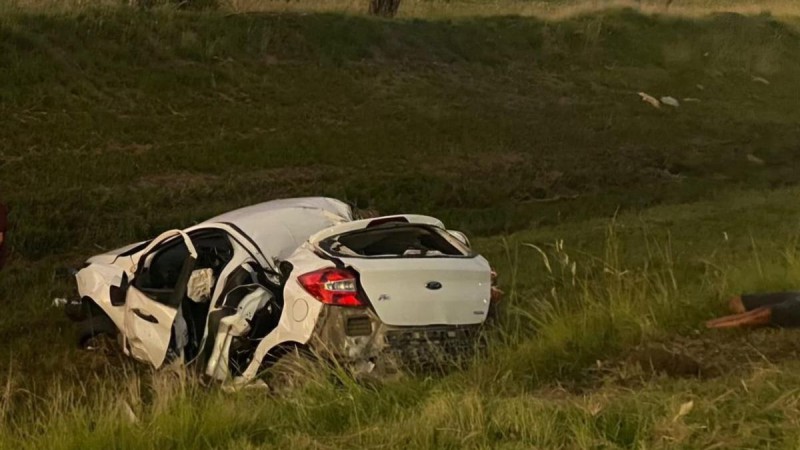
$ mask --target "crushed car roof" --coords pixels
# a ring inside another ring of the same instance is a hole
[[[237,228],[252,239],[266,258],[273,259],[284,259],[312,235],[326,228],[352,220],[352,210],[350,206],[339,200],[323,197],[304,197],[269,201],[228,212],[210,219],[192,228],[202,228],[203,224],[218,223],[228,224]]]

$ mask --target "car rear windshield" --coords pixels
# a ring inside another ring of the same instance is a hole
[[[450,242],[444,235],[445,231],[430,226],[420,225],[408,225],[388,224],[331,237],[320,242],[320,248],[335,256],[378,257],[424,257],[447,256],[465,256],[464,252]]]

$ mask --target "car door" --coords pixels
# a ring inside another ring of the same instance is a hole
[[[197,253],[191,239],[181,230],[172,230],[162,234],[140,253],[131,283],[126,292],[125,328],[126,350],[135,358],[151,364],[157,368],[164,364],[171,340],[173,323],[182,300],[186,292],[186,287],[197,257]]]

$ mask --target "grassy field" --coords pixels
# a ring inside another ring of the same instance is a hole
[[[712,13],[729,12],[744,14],[754,14],[769,13],[774,15],[791,17],[800,14],[800,4],[793,0],[677,0],[670,1],[664,0],[403,0],[397,16],[402,18],[447,19],[470,17],[503,16],[519,15],[551,19],[562,19],[613,8],[635,8],[639,13],[689,17],[702,17]],[[367,15],[369,0],[202,0],[207,3],[215,1],[220,9],[229,13],[269,12],[274,13],[338,13],[352,15]],[[121,5],[132,5],[141,0],[0,0],[0,8],[8,10],[36,11],[40,13],[60,13],[104,7],[115,7]],[[173,0],[149,0],[151,4],[162,5]]]
[[[725,298],[742,291],[793,288],[799,279],[800,177],[800,18],[719,14],[692,18],[613,10],[559,19],[524,17],[377,20],[355,15],[148,11],[121,8],[30,11],[13,6],[0,13],[0,195],[13,206],[12,265],[0,275],[0,446],[11,448],[463,448],[796,448],[800,443],[798,335],[795,331],[707,332],[701,322],[722,312]],[[293,195],[330,195],[385,212],[429,212],[476,237],[475,244],[498,268],[507,297],[501,327],[493,332],[491,352],[462,372],[442,377],[410,378],[380,386],[359,385],[334,372],[282,397],[250,390],[231,395],[179,373],[152,373],[115,355],[88,354],[73,348],[73,328],[51,301],[70,292],[72,282],[54,277],[55,268],[79,264],[86,256],[246,204]],[[652,107],[638,93],[678,98],[681,107]]]

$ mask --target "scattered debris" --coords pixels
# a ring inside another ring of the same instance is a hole
[[[752,81],[766,85],[770,85],[770,82],[766,79],[762,77],[757,76],[753,76],[752,79]]]
[[[676,108],[680,106],[680,104],[678,100],[673,97],[669,96],[665,96],[660,98],[660,100],[663,104],[674,107]]]
[[[656,108],[660,108],[660,104],[659,100],[652,96],[648,94],[643,92],[639,92],[638,95],[641,97],[642,101],[649,103],[651,105]]]
[[[682,99],[684,101],[682,102],[691,103],[698,103],[702,101],[698,98],[690,97],[686,97]]]
[[[678,412],[674,418],[673,417],[673,422],[676,422],[683,417],[689,414],[692,410],[694,405],[693,406],[693,401],[690,400],[690,401],[683,403],[680,407]]]
[[[702,91],[702,90],[706,90],[705,89],[704,85],[700,84],[698,84],[696,85],[697,89],[698,89]]]
[[[762,159],[752,154],[748,154],[746,157],[749,162],[759,165],[764,165],[765,161]]]
[[[64,307],[68,302],[67,298],[62,298],[58,297],[53,299],[52,304],[53,307],[58,307],[56,308]]]
[[[663,104],[676,108],[680,106],[680,104],[676,98],[669,96],[663,96],[660,100],[644,92],[639,92],[638,94],[643,101],[651,105],[656,108],[660,108],[662,103]]]

